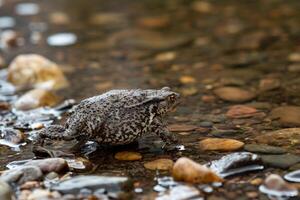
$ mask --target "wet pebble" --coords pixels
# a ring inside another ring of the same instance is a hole
[[[34,109],[39,107],[48,106],[54,106],[58,101],[58,97],[53,93],[48,90],[40,89],[34,89],[32,90],[27,92],[23,95],[15,102],[14,106],[16,109],[23,110],[27,110]]]
[[[200,140],[199,146],[201,150],[206,151],[234,151],[240,149],[244,146],[244,143],[237,140],[231,139],[212,138],[208,138],[201,141]]]
[[[89,171],[90,170],[93,168],[93,164],[87,159],[80,157],[79,157],[75,159],[66,159],[67,162],[70,169],[71,170],[77,172]]]
[[[255,140],[259,143],[267,144],[277,146],[285,146],[289,147],[292,146],[296,146],[300,144],[300,128],[285,128],[287,129],[282,129],[275,131],[268,132],[256,137]]]
[[[264,184],[259,187],[260,192],[264,193],[271,197],[277,198],[281,198],[294,197],[298,195],[298,189],[284,181],[279,175],[275,174],[271,174],[265,179]]]
[[[198,127],[193,125],[181,124],[173,124],[168,126],[169,131],[174,132],[188,132],[196,130]]]
[[[246,152],[236,152],[238,153],[234,153],[224,156],[218,160],[213,161],[207,164],[211,169],[222,177],[225,177],[234,175],[251,171],[261,170],[264,169],[260,158],[258,155]]]
[[[36,166],[22,166],[17,168],[16,168],[5,171],[1,176],[1,179],[9,183],[15,183],[22,184],[28,181],[33,181],[40,180],[43,176],[43,174],[40,168]]]
[[[5,30],[0,33],[0,47],[4,49],[9,48],[20,46],[21,46],[23,42],[22,38],[20,38],[17,32],[12,30]]]
[[[291,72],[300,72],[300,63],[296,63],[298,64],[292,64],[288,66],[288,71]]]
[[[173,161],[169,159],[161,158],[162,159],[158,159],[144,163],[144,167],[147,169],[152,170],[171,170],[174,164],[174,162]]]
[[[300,107],[298,106],[282,106],[280,107],[274,108],[270,113],[270,118],[275,120],[279,120],[279,121],[283,126],[287,127],[291,127],[300,126]]]
[[[178,159],[175,163],[173,167],[172,174],[173,178],[178,181],[182,181],[192,183],[207,183],[218,182],[222,182],[223,180],[210,169],[207,167],[199,164],[188,158],[184,157]]]
[[[35,190],[30,194],[29,195],[27,198],[27,200],[39,200],[43,199],[47,200],[56,199],[60,199],[62,198],[61,194],[55,191],[51,192],[50,190],[42,189],[37,189]]]
[[[240,102],[238,103],[249,101],[255,98],[256,96],[256,94],[248,90],[246,90],[236,87],[222,87],[218,88],[213,91],[215,94],[216,95],[223,100],[231,102]]]
[[[285,175],[284,178],[284,179],[288,180],[287,181],[300,183],[300,170],[296,170],[296,171],[291,172]]]
[[[128,191],[129,190],[133,187],[130,179],[126,177],[116,177],[104,176],[89,175],[85,176],[77,176],[73,177],[70,179],[63,181],[56,185],[51,188],[54,190],[56,190],[65,194],[68,193],[79,193],[81,189],[85,188],[87,189],[94,190],[102,188],[106,190],[108,192],[116,192],[124,190]]]
[[[10,28],[14,27],[16,24],[16,22],[14,18],[9,16],[4,16],[0,17],[0,27],[1,29]]]
[[[213,127],[213,122],[207,121],[202,121],[204,122],[200,122],[199,125],[201,127],[209,128]]]
[[[12,194],[13,196],[12,192],[11,187],[5,182],[0,179],[0,199],[3,200],[12,200]]]
[[[25,141],[25,137],[24,133],[19,130],[14,129],[10,128],[5,128],[7,129],[2,129],[1,132],[1,136],[2,136],[4,140],[13,144],[19,144]]]
[[[49,60],[42,56],[35,54],[21,54],[14,59],[11,63],[8,68],[8,76],[7,74],[8,81],[17,86],[33,86],[37,88],[52,89],[60,89],[66,87],[68,84],[67,80],[64,75],[62,71],[57,64]]]
[[[255,153],[270,154],[283,154],[287,152],[284,148],[273,146],[262,144],[246,144],[244,147],[245,150],[249,152]]]
[[[258,112],[257,109],[254,108],[249,106],[240,105],[236,105],[231,107],[229,107],[231,108],[227,111],[226,116],[230,118],[245,118],[250,117],[257,113]]]
[[[141,160],[142,159],[142,155],[140,153],[136,152],[123,151],[121,152],[116,153],[114,157],[118,160],[129,161]]]
[[[16,5],[15,10],[18,15],[25,15],[23,16],[35,15],[39,13],[40,9],[39,5],[35,3],[20,3]]]
[[[295,164],[300,162],[300,156],[299,156],[292,154],[282,154],[280,155],[261,155],[262,161],[264,165],[276,168],[279,168],[286,169],[290,167]]]
[[[53,46],[67,46],[75,44],[77,41],[77,36],[73,33],[58,33],[53,35],[52,35],[47,38],[47,41],[48,45]]]
[[[288,60],[291,62],[300,62],[300,53],[298,52],[294,52],[288,55]]]
[[[259,89],[261,92],[270,91],[276,89],[278,89],[281,85],[281,83],[279,79],[271,78],[267,78],[260,80],[259,85]]]

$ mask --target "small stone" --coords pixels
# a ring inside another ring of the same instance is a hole
[[[5,128],[0,131],[3,138],[4,139],[9,142],[13,144],[19,144],[25,141],[25,137],[24,133],[19,130],[14,129],[10,128]]]
[[[152,17],[147,17],[139,18],[138,21],[138,25],[142,26],[146,28],[160,28],[165,27],[170,24],[170,20],[168,16],[150,16]]]
[[[213,11],[213,7],[211,3],[206,1],[195,1],[192,5],[193,10],[197,11],[195,12],[204,13],[209,13]]]
[[[244,146],[244,143],[237,140],[231,139],[210,138],[209,138],[200,141],[199,146],[201,150],[206,151],[234,151],[240,149]]]
[[[300,128],[285,128],[287,129],[282,129],[275,131],[269,132],[256,137],[255,140],[259,143],[267,144],[277,146],[296,146],[300,144]]]
[[[60,192],[64,194],[73,193],[77,193],[83,188],[94,190],[101,188],[103,188],[108,192],[118,192],[122,190],[130,191],[133,187],[132,182],[129,178],[125,177],[119,177],[101,176],[91,175],[87,175],[85,176],[76,176],[61,182],[58,184],[52,187],[52,189]]]
[[[158,61],[162,62],[171,61],[175,59],[176,57],[176,52],[163,52],[165,53],[161,53],[157,55],[156,54],[155,60]]]
[[[291,53],[288,57],[288,60],[291,62],[300,62],[300,53],[298,52],[293,52],[295,53]]]
[[[46,199],[44,200],[50,199],[48,200],[53,199],[61,199],[61,195],[57,192],[53,191],[55,192],[50,192],[49,190],[41,189],[37,189],[33,191],[27,198],[27,200],[35,200]]]
[[[274,120],[279,120],[279,121],[283,126],[287,127],[291,127],[300,126],[300,107],[296,106],[282,106],[273,109],[270,114],[270,118]]]
[[[300,63],[295,63],[297,64],[292,64],[288,66],[288,71],[291,72],[300,72]]]
[[[193,125],[181,124],[173,124],[168,126],[168,130],[172,132],[190,132],[195,130],[199,127]]]
[[[10,82],[17,86],[34,86],[35,88],[54,89],[61,89],[67,87],[68,83],[63,73],[57,64],[54,63],[42,56],[35,54],[27,54],[23,55],[18,55],[11,63],[8,68],[8,75],[7,77]]]
[[[60,176],[55,172],[52,172],[48,173],[45,177],[45,178],[50,180],[58,178]]]
[[[42,178],[43,174],[39,167],[35,166],[23,166],[19,167],[5,171],[4,172],[1,176],[1,179],[9,183],[15,183],[22,184],[28,181],[34,181],[39,180]]]
[[[246,152],[235,152],[237,153],[232,153],[224,156],[217,160],[212,161],[206,165],[210,167],[211,171],[212,170],[220,176],[224,178],[230,176],[247,172],[251,171],[255,171],[264,169],[264,166],[262,166],[260,157],[258,155]]]
[[[40,183],[36,181],[29,181],[27,182],[26,182],[20,186],[21,191],[22,190],[26,190],[40,187]]]
[[[12,191],[9,185],[5,182],[0,179],[0,199],[3,200],[12,200]]]
[[[238,88],[239,87],[221,87],[214,90],[215,95],[216,95],[223,100],[231,102],[240,102],[238,103],[249,101],[255,98],[256,96],[256,94],[250,91]]]
[[[66,159],[67,162],[70,169],[71,170],[77,172],[87,171],[92,170],[93,166],[93,165],[90,160],[86,159],[87,158],[78,157],[75,159]]]
[[[279,155],[261,155],[262,160],[263,164],[271,167],[278,168],[286,169],[295,164],[300,162],[300,156],[295,155],[291,154],[283,154]]]
[[[200,197],[201,194],[199,190],[192,186],[184,185],[180,185],[171,188],[163,194],[162,194],[154,199],[157,200],[179,200],[192,199],[199,200],[203,199]],[[199,198],[199,199],[197,198],[198,196]]]
[[[49,19],[52,24],[61,25],[65,25],[70,23],[70,19],[68,15],[66,13],[62,12],[52,12],[54,13],[50,13]]]
[[[199,164],[188,158],[184,157],[178,159],[175,163],[173,167],[172,174],[173,178],[178,181],[182,181],[192,183],[204,183],[221,182],[224,180],[217,175],[211,170],[205,166]]]
[[[173,166],[174,162],[172,160],[168,159],[165,159],[161,158],[163,159],[158,159],[144,163],[144,167],[147,169],[152,170],[171,170]]]
[[[184,87],[180,89],[180,93],[184,96],[192,96],[198,93],[198,89],[197,88],[193,86],[188,86],[190,87]]]
[[[133,161],[140,160],[142,159],[142,155],[140,153],[136,152],[123,151],[121,152],[116,153],[114,157],[116,157],[114,158],[118,160],[129,161]]]
[[[249,106],[240,105],[236,105],[231,107],[229,107],[231,108],[227,111],[226,116],[230,118],[245,118],[250,117],[257,113],[258,112],[257,109],[254,108]]]
[[[245,150],[253,153],[271,154],[283,154],[287,152],[286,150],[280,147],[278,147],[262,144],[246,144],[244,147]]]
[[[261,192],[271,196],[273,196],[277,198],[283,197],[287,198],[288,197],[295,197],[298,195],[298,191],[297,188],[290,184],[284,181],[279,175],[275,174],[271,174],[265,179],[264,184],[259,187],[259,189]]]
[[[14,18],[9,16],[4,16],[0,17],[0,27],[1,29],[10,28],[14,27],[16,24],[16,22]]]
[[[36,166],[40,168],[44,173],[55,172],[59,173],[60,172],[68,171],[68,165],[65,159],[61,158],[49,158],[45,159],[31,160],[24,164],[26,166]]]
[[[256,178],[250,181],[251,184],[256,186],[261,184],[263,181],[264,180],[260,178]]]
[[[190,76],[186,76],[188,75],[184,76],[181,76],[180,79],[179,79],[182,84],[187,84],[196,83],[196,79],[194,77]]]
[[[284,177],[287,181],[300,183],[300,170],[296,170],[296,171],[291,172],[285,175]]]
[[[22,42],[21,41],[19,37],[18,33],[12,30],[4,30],[6,31],[2,31],[0,37],[0,46],[2,46],[2,48],[8,48],[15,47],[20,46],[18,45]]]
[[[73,33],[57,33],[48,37],[47,40],[48,45],[53,46],[69,46],[75,44],[77,41],[77,36]]]
[[[205,95],[201,97],[201,100],[205,103],[211,103],[215,102],[216,99],[215,96],[211,95]]]
[[[20,3],[16,5],[15,10],[18,15],[25,15],[23,16],[35,15],[39,13],[40,9],[39,5],[35,3]]]
[[[50,91],[42,89],[34,89],[30,91],[21,96],[15,103],[14,106],[16,109],[23,110],[27,110],[34,109],[39,107],[48,106],[54,106],[58,101],[58,97]]]
[[[259,90],[262,92],[269,91],[276,89],[278,89],[281,85],[281,83],[279,79],[271,78],[268,78],[260,80],[259,86]]]
[[[207,121],[202,121],[204,122],[200,122],[199,125],[201,127],[209,128],[213,127],[213,122]],[[197,127],[197,129],[198,129],[198,128]]]

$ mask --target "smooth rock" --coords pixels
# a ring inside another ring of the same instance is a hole
[[[73,33],[58,33],[53,35],[52,35],[47,38],[47,41],[48,45],[53,46],[67,46],[75,44],[77,41],[77,36]]]
[[[244,143],[237,140],[231,139],[212,138],[208,138],[201,141],[200,140],[199,146],[201,150],[206,151],[234,151],[240,149],[244,146]]]
[[[23,16],[35,15],[39,13],[40,9],[39,5],[35,3],[20,3],[16,5],[15,10],[18,15],[25,15]]]
[[[285,175],[284,178],[284,179],[288,180],[287,181],[300,183],[300,170],[296,170],[296,171],[291,172]]]
[[[46,159],[32,160],[25,163],[25,166],[35,166],[39,167],[42,171],[44,173],[55,172],[59,173],[60,172],[68,171],[69,168],[67,163],[65,159],[61,158],[48,158]]]
[[[174,165],[172,171],[172,175],[175,181],[182,181],[192,183],[204,183],[221,182],[224,180],[217,175],[212,171],[212,170],[205,166],[199,164],[188,158],[184,157],[182,157],[177,160]]]
[[[223,100],[231,102],[235,102],[239,103],[249,101],[255,98],[256,96],[256,94],[250,91],[246,90],[236,87],[222,87],[218,88],[213,91],[215,95],[216,95]]]
[[[300,53],[298,52],[294,52],[288,55],[288,60],[291,62],[300,62]]]
[[[295,155],[291,154],[283,154],[279,155],[261,155],[262,160],[263,164],[271,167],[278,168],[286,169],[295,164],[300,162],[300,156]]]
[[[13,144],[19,144],[25,141],[25,137],[24,133],[19,130],[11,128],[5,128],[0,131],[1,133],[1,137],[2,135],[3,139]]]
[[[144,167],[147,169],[152,170],[171,170],[174,164],[175,163],[171,160],[169,159],[165,159],[161,158],[163,159],[158,159],[144,163]]]
[[[83,188],[94,190],[101,188],[105,189],[108,192],[115,192],[123,190],[130,191],[131,188],[132,190],[132,182],[129,178],[125,177],[118,177],[102,176],[88,175],[86,176],[78,176],[72,177],[72,178],[61,182],[57,185],[56,185],[51,188],[52,190],[56,190],[62,193],[77,193]]]
[[[28,181],[34,181],[39,180],[42,178],[43,174],[40,168],[36,166],[23,166],[21,167],[20,167],[12,169],[5,171],[4,172],[1,176],[1,179],[9,183],[15,183],[22,184]]]
[[[35,54],[24,54],[16,57],[11,63],[8,68],[8,75],[7,77],[10,82],[17,86],[34,86],[35,88],[54,89],[59,89],[67,87],[68,83],[62,71],[58,65],[42,56]]]
[[[246,144],[244,147],[245,150],[249,152],[255,153],[270,154],[283,154],[287,152],[286,150],[280,147],[278,147],[262,144]]]
[[[207,121],[202,121],[204,122],[200,122],[199,125],[201,127],[209,128],[213,127],[213,122]],[[197,128],[197,132],[198,130],[200,128]]]
[[[243,173],[251,171],[261,170],[265,168],[260,164],[262,163],[260,158],[258,155],[246,152],[238,152],[236,153],[232,153],[225,156],[224,156],[218,160],[211,161],[211,162],[207,164],[213,171],[222,177],[225,177]]]
[[[198,127],[193,125],[181,124],[173,124],[168,126],[168,130],[172,132],[188,132],[196,130]]]
[[[258,143],[262,143],[277,146],[296,146],[300,144],[300,128],[285,128],[287,129],[282,129],[275,131],[269,132],[256,137],[255,139]]]
[[[281,83],[279,79],[271,78],[268,78],[260,80],[259,85],[259,90],[262,92],[269,91],[277,89],[281,86]]]
[[[48,106],[54,106],[58,101],[58,97],[54,94],[51,92],[47,90],[36,88],[38,89],[34,89],[28,92],[23,95],[15,102],[14,107],[19,110],[27,110],[34,109],[39,107]]]
[[[240,105],[236,105],[231,107],[229,107],[231,108],[227,111],[226,116],[230,118],[245,118],[250,117],[257,113],[258,112],[257,109],[254,108],[249,106]]]
[[[116,153],[114,157],[118,160],[129,161],[141,160],[142,159],[142,155],[140,153],[136,152],[123,151],[121,152]]]
[[[265,179],[264,184],[259,187],[260,192],[264,193],[271,196],[276,197],[276,199],[286,198],[291,197],[295,197],[298,195],[298,191],[297,188],[286,182],[278,175],[276,174],[271,174]]]
[[[80,172],[85,172],[93,169],[93,165],[90,160],[87,159],[82,157],[78,157],[75,159],[66,159],[66,160],[71,171]]]
[[[282,106],[280,107],[274,108],[270,113],[270,118],[274,120],[279,120],[279,121],[283,126],[288,127],[295,127],[300,126],[300,107],[296,106]]]
[[[0,17],[0,27],[1,29],[10,28],[14,27],[16,24],[16,22],[14,18],[9,16],[4,16]]]
[[[13,196],[12,192],[11,187],[5,182],[0,179],[0,199],[3,200],[12,200],[12,194]]]

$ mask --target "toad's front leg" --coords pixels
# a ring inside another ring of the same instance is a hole
[[[163,121],[157,118],[155,120],[154,118],[153,124],[151,126],[151,131],[153,132],[161,138],[166,144],[166,145],[177,144],[178,144],[178,140],[177,137],[168,130],[166,124],[162,122]]]

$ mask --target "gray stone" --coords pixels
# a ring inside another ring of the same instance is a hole
[[[278,147],[262,144],[248,144],[244,146],[244,149],[247,151],[255,153],[270,154],[282,154],[286,153],[286,150],[280,147]]]
[[[299,163],[300,161],[300,156],[295,155],[291,154],[282,154],[280,155],[263,155],[261,156],[263,164],[271,167],[278,168],[286,169],[295,164]]]
[[[213,125],[213,123],[209,121],[203,121],[202,123],[201,121],[199,125],[202,127],[204,127],[211,128]]]
[[[118,192],[123,190],[130,191],[132,188],[132,182],[129,178],[125,177],[119,177],[101,176],[97,176],[92,175],[88,176],[77,176],[67,180],[61,182],[57,185],[51,188],[54,190],[56,190],[62,193],[78,193],[81,189],[86,188],[86,189],[95,190],[101,188],[102,188],[109,192]]]
[[[0,199],[3,200],[11,200],[12,198],[12,192],[10,186],[4,181],[0,180]]]
[[[35,166],[21,166],[23,167],[19,167],[12,169],[6,171],[2,174],[1,179],[9,183],[15,183],[22,184],[28,181],[33,181],[38,180],[42,178],[43,174],[39,167]]]

